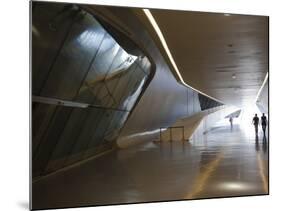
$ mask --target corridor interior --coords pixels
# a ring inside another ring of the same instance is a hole
[[[147,202],[205,198],[268,194],[268,130],[264,136],[260,128],[258,136],[254,135],[254,128],[251,122],[251,116],[242,112],[239,118],[234,119],[234,124],[232,130],[227,118],[221,121],[205,133],[200,132],[190,141],[155,142],[150,140],[143,144],[123,149],[113,151],[76,167],[49,176],[33,183],[33,196],[34,208],[65,207],[74,207],[79,206]]]
[[[30,191],[31,209],[42,209],[147,202],[268,194],[268,130],[264,137],[261,128],[257,137],[251,120],[256,112],[260,118],[262,110],[268,117],[268,16],[262,16],[199,12],[118,7],[65,3],[36,2],[31,3],[30,9],[32,16],[30,30],[32,36],[31,67],[31,108],[30,181],[32,190]],[[246,108],[236,115],[240,108],[253,102],[254,108]],[[232,128],[229,121],[229,115],[234,118]]]

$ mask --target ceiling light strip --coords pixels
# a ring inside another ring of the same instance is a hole
[[[166,52],[171,63],[179,78],[181,83],[187,87],[192,89],[197,92],[203,95],[216,101],[220,102],[224,104],[223,102],[202,92],[189,85],[185,83],[175,62],[170,51],[163,35],[156,21],[151,13],[149,9],[143,9],[144,12],[146,16],[152,25],[161,42],[162,45]]]
[[[267,81],[268,77],[268,71],[264,79],[262,86],[260,88],[256,97],[255,101],[256,103],[258,99]]]

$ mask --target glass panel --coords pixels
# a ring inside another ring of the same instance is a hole
[[[100,49],[82,86],[79,92],[78,100],[82,102],[94,104],[96,105],[107,106],[107,103],[102,100],[105,96],[109,95],[112,96],[112,94],[105,84],[109,81],[117,77],[129,67],[133,61],[133,57],[127,54],[115,41],[109,34],[107,34],[101,45]],[[100,87],[97,89],[98,85]]]
[[[136,57],[127,53],[97,21],[94,16],[72,5],[63,7],[59,4],[52,4],[52,7],[46,7],[50,10],[39,13],[44,8],[36,7],[34,14],[39,22],[34,22],[33,33],[34,48],[33,53],[38,52],[33,57],[33,77],[32,81],[35,95],[91,104],[93,106],[82,108],[51,105],[39,103],[33,103],[32,109],[33,141],[33,177],[49,173],[111,148],[116,140],[129,114],[142,90],[150,70],[151,65],[147,58],[143,56]],[[46,13],[50,14],[48,18],[40,17]],[[99,104],[100,108],[94,107]]]
[[[48,126],[48,125],[52,118],[55,111],[56,106],[52,105],[37,103],[32,103],[32,154],[36,151]]]
[[[88,149],[99,145],[102,142],[103,138],[104,135],[106,131],[109,127],[110,123],[111,123],[114,112],[113,110],[105,110],[100,122],[99,122],[94,134],[88,146]]]
[[[102,121],[102,118],[104,115],[105,110],[101,109],[99,109],[89,108],[86,120],[84,121],[82,129],[73,146],[66,162],[65,165],[68,165],[80,160],[83,159],[83,155],[85,150],[88,146],[91,139],[94,134],[95,133],[100,121]]]
[[[132,109],[132,108],[141,92],[146,79],[146,76],[139,66],[138,66],[134,72],[134,76],[133,78],[128,85],[126,89],[123,97],[121,101],[123,103],[119,105],[119,108],[128,110]]]
[[[114,58],[118,51],[119,47],[113,39],[107,34],[106,34],[100,46],[100,48],[93,62],[82,86],[79,91],[77,98],[78,101],[88,103],[96,104],[101,102],[97,97],[98,93],[96,93],[96,85],[98,85],[103,82],[104,79],[106,75],[109,70]],[[92,97],[85,98],[85,96],[89,96],[91,96]],[[84,92],[89,93],[86,95],[84,93]]]
[[[106,82],[105,86],[106,86],[108,90],[111,95],[111,97],[107,105],[109,107],[116,107],[117,103],[117,100],[115,94],[114,96],[114,92],[115,92],[118,85],[119,81],[121,77],[122,76],[120,76],[112,78]]]
[[[100,46],[101,41],[104,37],[105,32],[95,20],[88,14],[80,15],[75,22],[69,34],[60,54],[57,59],[45,85],[42,91],[41,95],[50,97],[59,98],[67,100],[71,100],[75,97],[88,70],[91,64],[91,62],[94,58]]]
[[[48,163],[47,172],[50,172],[55,170],[58,169],[63,166],[66,160],[78,138],[84,126],[89,113],[88,109],[77,108],[73,108],[70,118],[69,118],[57,144],[56,147],[52,153],[52,155],[50,158],[50,162]]]
[[[151,65],[147,57],[140,57],[138,61],[138,63],[140,67],[145,73],[145,74],[149,74],[150,72]]]
[[[33,158],[33,176],[37,176],[42,175],[48,162],[53,150],[54,150],[57,144],[61,134],[70,115],[72,108],[69,107],[57,106],[54,116],[51,121],[47,128],[46,132],[42,138],[40,145],[34,154],[32,160]]]
[[[116,56],[115,57],[109,72],[108,73],[106,77],[106,81],[115,76],[116,74],[121,72],[129,68],[129,67],[133,62],[133,57],[131,55],[127,54],[127,52],[120,47],[118,52]]]
[[[40,91],[56,57],[65,40],[65,38],[71,27],[73,20],[77,13],[77,8],[68,5],[66,6],[63,4],[52,4],[41,2],[37,2],[32,12],[32,94],[39,95]]]
[[[103,144],[112,142],[115,139],[107,139],[111,137],[108,137],[109,133],[113,134],[113,130],[115,129],[117,133],[118,128],[116,128],[118,124],[124,125],[121,118],[113,118],[121,115],[119,114],[128,113],[126,112],[117,111],[111,110],[107,110],[103,112],[105,113],[104,114],[96,129],[94,134],[90,142],[84,155],[84,158],[86,158],[100,152],[101,150],[101,145]],[[115,132],[115,137],[116,139],[117,135]],[[106,141],[105,140],[104,142],[105,138],[107,138]],[[114,128],[114,124],[116,125]]]
[[[137,65],[135,61],[130,67],[130,68],[125,71],[119,76],[120,78],[117,85],[113,91],[113,93],[112,93],[116,101],[116,104],[112,105],[115,106],[113,107],[120,108],[121,100],[124,95],[126,96],[126,89],[129,83],[133,83],[131,82],[135,81],[134,74],[134,72],[137,67]]]
[[[115,111],[113,115],[112,114],[112,119],[111,123],[106,132],[104,136],[104,141],[106,142],[110,142],[116,139],[119,134],[119,132],[126,120],[128,115],[129,115],[129,112],[125,112]]]

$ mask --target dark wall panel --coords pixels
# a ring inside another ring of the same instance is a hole
[[[101,153],[112,148],[130,112],[141,93],[151,71],[150,63],[144,55],[138,56],[132,55],[125,51],[113,37],[98,21],[94,15],[87,12],[76,5],[55,3],[33,2],[33,40],[33,44],[32,91],[33,95],[32,118],[32,163],[33,177],[42,176],[87,158]],[[49,55],[44,61],[43,58],[47,51]],[[52,33],[59,30],[64,30],[60,33]],[[43,37],[37,35],[46,32]],[[40,17],[45,14],[48,18]],[[123,36],[130,43],[130,39]],[[40,75],[42,69],[42,77]],[[59,40],[53,43],[54,40]]]
[[[61,134],[70,115],[72,108],[69,107],[57,106],[54,116],[48,126],[41,140],[39,145],[34,153],[33,158],[33,167],[32,165],[33,171],[33,176],[40,176],[44,170],[51,156],[52,152],[55,148],[59,140]]]
[[[32,14],[37,18],[32,20],[32,78],[33,84],[32,93],[38,95],[40,92],[45,81],[48,76],[49,72],[52,68],[57,56],[64,44],[66,37],[70,30],[72,26],[74,19],[77,15],[78,11],[72,6],[60,4],[60,5],[38,3],[33,7]]]
[[[223,105],[223,104],[207,97],[201,94],[198,94],[199,96],[200,105],[202,110],[204,110],[216,107]]]
[[[101,29],[99,24],[88,14],[80,14],[76,21],[74,23],[61,50],[60,54],[57,57],[54,66],[50,72],[46,82],[40,94],[43,96],[52,97],[68,100],[72,100],[76,95],[87,72],[91,65],[91,61],[95,59],[96,53],[99,49],[100,44],[104,38],[105,31]]]
[[[104,115],[104,111],[99,109],[91,109],[88,113],[88,115],[85,122],[83,123],[83,127],[79,135],[76,140],[75,144],[74,144],[67,160],[67,165],[71,164],[80,160],[83,159],[83,155],[89,144],[90,143],[93,136],[96,131],[96,129],[100,123]]]
[[[32,112],[33,110],[32,117],[32,146],[33,154],[38,147],[43,138],[44,134],[45,134],[49,124],[53,117],[55,113],[56,106],[52,105],[37,103],[32,103]]]
[[[49,172],[60,168],[64,166],[65,165],[66,157],[71,153],[73,145],[75,144],[84,126],[86,120],[89,114],[89,109],[74,108],[71,113],[69,120],[66,124],[64,130],[63,130],[57,145],[55,149],[53,150],[52,155],[49,160],[48,166],[46,171]]]

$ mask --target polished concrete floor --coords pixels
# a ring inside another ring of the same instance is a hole
[[[221,125],[189,142],[173,142],[157,143],[151,142],[126,149],[115,151],[71,169],[46,178],[33,184],[33,208],[68,207],[126,203],[204,198],[263,194],[268,194],[268,140],[261,134],[256,138],[253,130],[243,130],[242,126],[235,125],[231,131],[229,125]]]

